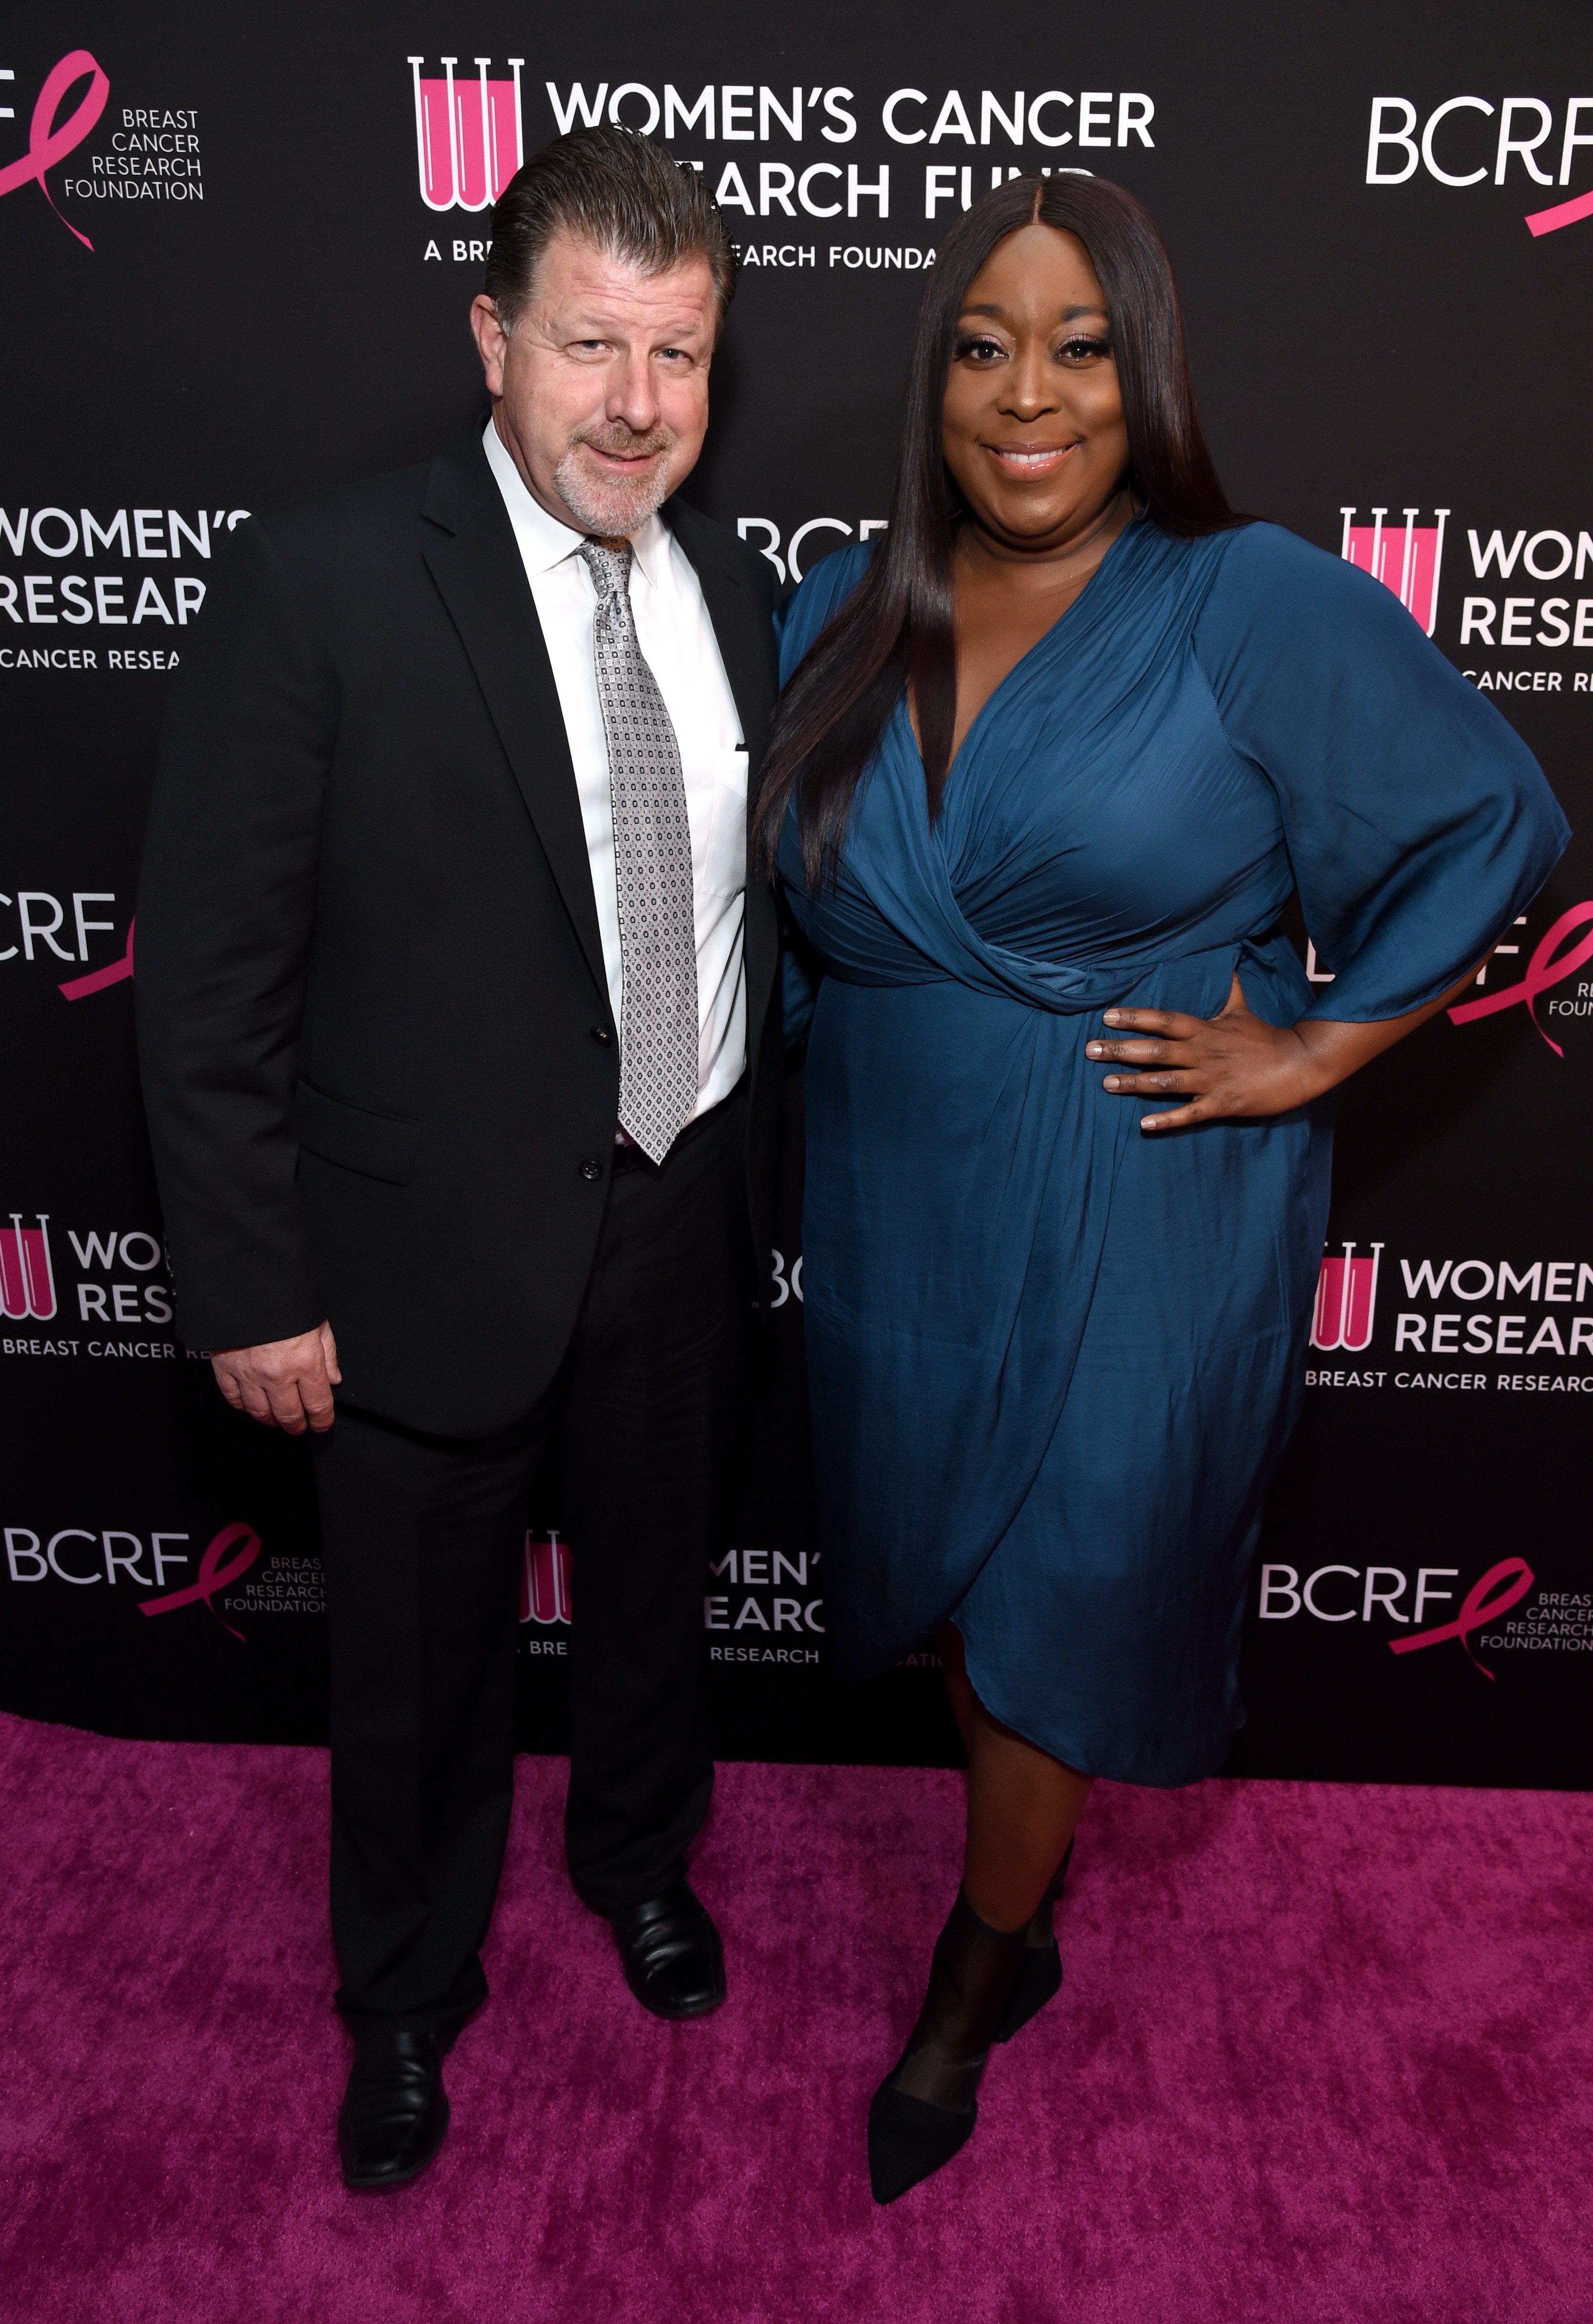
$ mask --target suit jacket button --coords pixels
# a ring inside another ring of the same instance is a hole
[[[596,1181],[603,1176],[603,1166],[598,1160],[589,1157],[581,1162],[579,1167],[581,1177],[589,1182]]]
[[[606,1027],[594,1026],[590,1028],[590,1036],[598,1045],[605,1047],[612,1045],[612,1036]]]

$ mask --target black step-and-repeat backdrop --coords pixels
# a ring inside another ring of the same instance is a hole
[[[1086,170],[1120,179],[1158,218],[1180,270],[1206,420],[1232,497],[1372,571],[1533,745],[1578,825],[1593,820],[1593,490],[1587,445],[1593,341],[1593,62],[1586,7],[1565,0],[1389,0],[1282,13],[1256,0],[1054,7],[1017,30],[944,0],[665,14],[619,0],[588,23],[519,0],[126,8],[51,0],[0,24],[0,225],[7,309],[0,469],[0,1379],[3,1388],[0,1705],[124,1734],[313,1739],[324,1733],[324,1600],[306,1452],[226,1411],[201,1359],[180,1346],[136,1091],[132,1032],[135,869],[161,708],[232,530],[247,516],[437,449],[483,405],[465,312],[480,281],[491,199],[525,154],[573,124],[612,119],[658,136],[714,187],[744,268],[714,382],[715,423],[694,493],[792,579],[884,520],[909,320],[947,223],[1006,171]],[[1585,836],[1467,997],[1347,1093],[1302,1429],[1275,1499],[1253,1588],[1238,1773],[1579,1785],[1593,1775],[1593,1563],[1586,1490],[1593,1389],[1593,1246],[1587,1202],[1593,1025],[1593,873]],[[723,1748],[728,1756],[935,1761],[953,1750],[932,1655],[857,1690],[830,1683],[802,1434],[799,1081],[774,1277],[778,1345],[733,1549],[704,1580]],[[526,1545],[521,1612],[526,1740],[557,1745],[581,1560],[546,1507]]]

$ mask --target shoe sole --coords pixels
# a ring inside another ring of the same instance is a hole
[[[723,1993],[700,2004],[680,2007],[662,2006],[639,1990],[636,1985],[627,1978],[628,1988],[644,2009],[664,2022],[686,2022],[711,2015],[724,2006],[727,1996]]]

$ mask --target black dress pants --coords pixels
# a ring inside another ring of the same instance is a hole
[[[571,1764],[565,1834],[576,1893],[598,1913],[613,1914],[655,1895],[677,1875],[707,1808],[713,1779],[704,1687],[705,1569],[727,1523],[744,1432],[754,1283],[743,1179],[746,1103],[743,1091],[686,1127],[663,1162],[614,1174],[582,1313],[553,1387],[520,1425],[490,1440],[432,1437],[345,1406],[317,1448],[332,1658],[332,1919],[342,1982],[337,2003],[350,2023],[430,2031],[460,2024],[487,1994],[480,1957],[500,1876],[511,1811],[520,1554],[535,1488],[549,1469],[572,1557]]]

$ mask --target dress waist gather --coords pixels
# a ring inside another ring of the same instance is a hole
[[[1246,959],[1269,975],[1291,964],[1299,974],[1298,959],[1285,936],[1271,931],[1228,937],[1184,950],[1161,946],[1091,962],[1051,962],[1031,958],[984,941],[958,969],[905,951],[900,962],[849,960],[825,954],[825,973],[843,983],[883,989],[954,984],[1057,1015],[1082,1014],[1111,1005],[1150,975],[1164,969],[1192,968],[1223,957],[1236,964]]]

